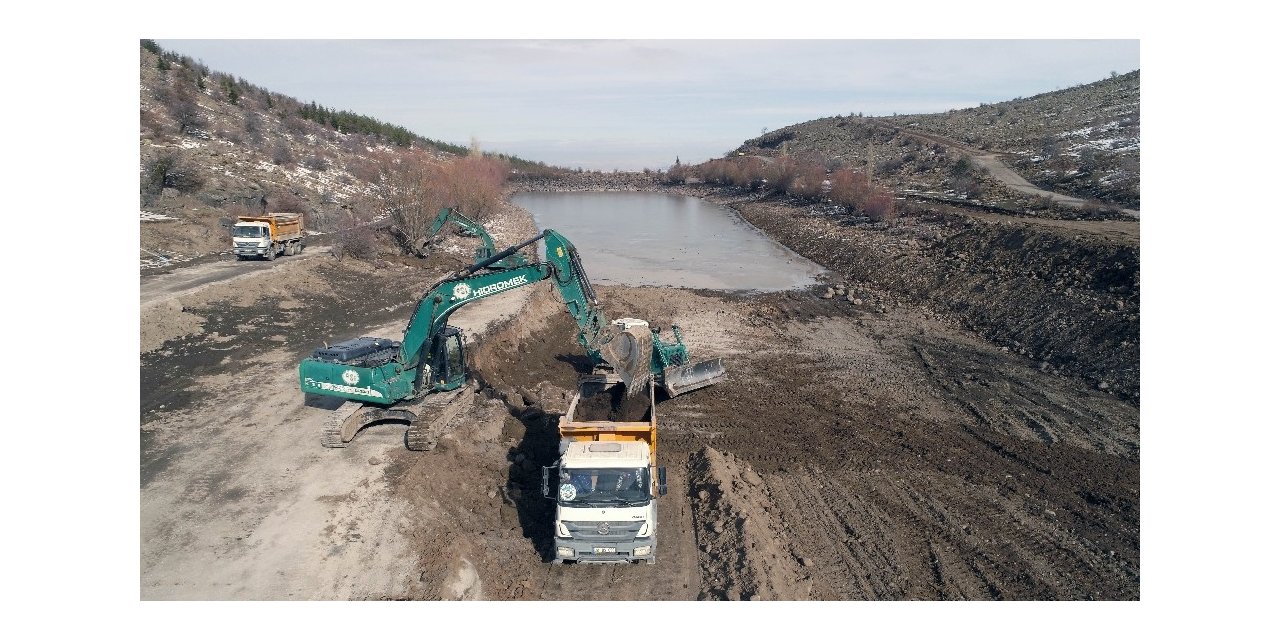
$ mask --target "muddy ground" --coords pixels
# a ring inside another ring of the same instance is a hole
[[[439,447],[425,454],[404,450],[401,426],[373,426],[346,449],[323,449],[318,443],[326,409],[304,405],[296,380],[296,362],[322,341],[370,334],[398,338],[416,295],[449,267],[389,259],[371,263],[322,257],[266,264],[261,273],[143,306],[142,326],[160,346],[141,354],[141,596],[145,599],[1079,599],[1139,598],[1139,430],[1137,401],[1072,370],[1067,359],[1045,366],[941,311],[927,298],[914,299],[875,281],[850,282],[847,292],[824,300],[828,283],[806,290],[753,296],[658,288],[599,287],[607,315],[646,318],[658,326],[681,325],[694,357],[723,356],[730,381],[659,403],[660,452],[671,490],[660,503],[659,563],[651,567],[549,565],[551,504],[536,496],[540,470],[555,457],[554,414],[584,363],[571,323],[547,285],[530,287],[463,308],[452,322],[466,328],[474,383],[450,398],[457,415]],[[508,210],[511,235],[523,228],[519,211]]]

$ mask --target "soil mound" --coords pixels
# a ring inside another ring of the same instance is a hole
[[[789,600],[807,598],[811,587],[810,581],[801,575],[801,560],[790,553],[791,545],[786,530],[771,516],[769,491],[760,475],[746,462],[710,447],[705,447],[691,457],[690,486],[694,508],[695,533],[705,577],[701,599]]]

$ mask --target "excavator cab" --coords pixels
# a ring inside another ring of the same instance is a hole
[[[464,384],[466,379],[464,339],[462,333],[457,327],[447,326],[436,335],[432,350],[431,377],[430,384],[435,391],[446,391],[456,389]]]

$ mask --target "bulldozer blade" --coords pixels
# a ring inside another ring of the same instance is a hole
[[[712,359],[680,366],[675,366],[664,369],[664,388],[671,398],[685,393],[721,382],[727,374],[720,358]]]

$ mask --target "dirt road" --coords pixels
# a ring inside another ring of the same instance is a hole
[[[285,260],[267,261],[252,260],[240,261],[232,259],[200,264],[174,270],[163,274],[141,276],[141,304],[146,305],[169,300],[180,295],[191,295],[201,290],[208,285],[243,278],[251,278],[269,272],[274,267],[284,264]],[[329,246],[308,246],[304,253],[286,258],[289,263],[329,254]]]
[[[999,154],[970,147],[959,142],[938,134],[900,130],[903,135],[942,145],[966,154],[978,164],[989,172],[990,176],[1014,191],[1028,195],[1048,198],[1058,203],[1078,209],[1089,203],[1084,199],[1038,188],[1004,163]],[[1140,217],[1140,211],[1126,208],[1120,211],[1136,219]]]
[[[277,264],[289,287],[243,289],[239,282],[188,280],[201,289],[142,307],[143,328],[174,314],[195,315],[200,322],[141,355],[141,596],[145,599],[1137,599],[1139,592],[1139,430],[1137,405],[1013,354],[910,304],[880,306],[818,295],[826,288],[751,296],[661,288],[598,287],[607,315],[646,318],[658,326],[680,323],[693,356],[723,356],[732,381],[660,403],[660,455],[671,491],[659,502],[659,562],[652,567],[550,566],[551,504],[537,496],[541,467],[556,456],[555,416],[539,409],[539,383],[570,388],[583,364],[569,317],[548,286],[521,290],[463,308],[452,320],[467,330],[469,361],[476,383],[451,398],[459,417],[434,452],[405,451],[400,427],[366,429],[348,449],[326,450],[317,443],[326,410],[303,405],[295,374],[298,361],[322,340],[367,335],[399,337],[413,301],[439,272],[394,262],[381,265],[325,257]],[[889,299],[873,290],[857,289],[867,301]]]

